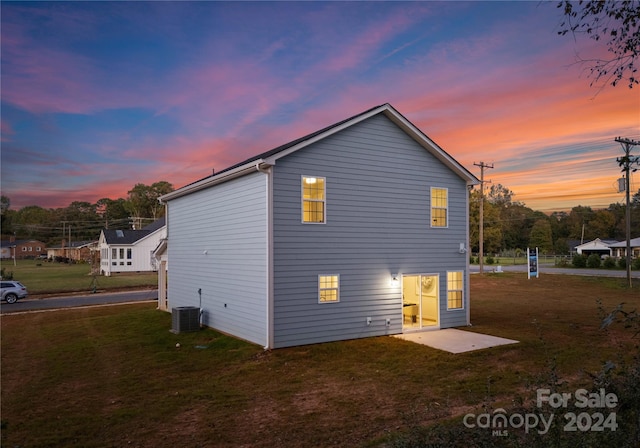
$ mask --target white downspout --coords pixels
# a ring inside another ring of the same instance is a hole
[[[256,170],[266,175],[265,181],[266,183],[266,227],[267,231],[266,264],[266,291],[267,295],[266,306],[266,333],[265,337],[266,343],[263,349],[268,350],[273,347],[273,303],[274,291],[273,280],[274,276],[273,271],[273,237],[272,214],[273,207],[272,182],[272,165],[269,165],[265,168],[261,167],[261,161],[256,164]]]

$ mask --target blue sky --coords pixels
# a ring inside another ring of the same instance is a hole
[[[13,209],[28,205],[64,208],[72,202],[124,197],[134,184],[167,180],[177,188],[244,159],[388,101],[467,168],[478,173],[472,162],[494,163],[486,177],[515,191],[516,199],[537,210],[549,211],[583,205],[599,208],[624,199],[614,188],[619,172],[615,159],[622,152],[614,137],[640,138],[640,89],[590,87],[586,69],[575,60],[604,54],[605,50],[592,41],[556,36],[561,17],[555,3],[525,2],[1,2],[1,58],[2,194],[10,197]]]

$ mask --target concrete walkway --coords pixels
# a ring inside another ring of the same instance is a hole
[[[393,336],[401,339],[429,346],[434,348],[452,353],[461,353],[503,345],[518,343],[519,341],[513,340],[467,331],[455,329],[442,329],[444,330],[423,331],[406,333]]]

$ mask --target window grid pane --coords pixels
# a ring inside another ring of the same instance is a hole
[[[456,309],[463,308],[463,273],[460,271],[456,271],[452,272],[447,272],[447,305],[448,309]]]
[[[319,302],[339,302],[339,275],[323,275],[319,277]]]
[[[447,225],[448,192],[447,189],[441,188],[431,188],[431,203],[432,225],[434,227],[446,227]]]
[[[303,222],[312,223],[325,223],[325,178],[307,177],[302,177],[302,189],[303,203],[302,218]]]

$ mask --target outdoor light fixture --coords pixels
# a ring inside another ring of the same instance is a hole
[[[466,253],[467,252],[467,248],[466,250],[464,243],[460,243],[459,248],[459,253],[462,254]]]
[[[398,274],[392,274],[391,282],[391,286],[394,287],[398,287],[399,285]]]

